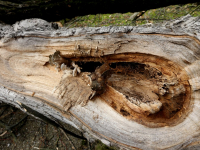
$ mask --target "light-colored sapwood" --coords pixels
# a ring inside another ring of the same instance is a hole
[[[148,24],[140,26],[112,27],[95,27],[74,28],[68,29],[64,28],[54,29],[49,22],[39,19],[30,19],[21,21],[16,23],[12,26],[0,24],[0,33],[0,100],[13,105],[24,110],[20,103],[21,103],[35,110],[52,119],[58,119],[75,127],[84,133],[88,140],[95,139],[99,139],[104,143],[108,145],[116,145],[123,148],[132,149],[182,149],[188,147],[194,147],[199,145],[200,129],[200,90],[200,19],[188,15],[178,19],[157,25]],[[96,95],[90,100],[92,90],[88,83],[88,72],[83,71],[74,77],[71,69],[59,71],[49,63],[49,55],[56,53],[54,52],[59,51],[64,59],[74,61],[75,63],[98,62],[110,64],[109,73],[106,77],[106,83],[105,90],[101,95]],[[112,68],[112,64],[117,66]]]

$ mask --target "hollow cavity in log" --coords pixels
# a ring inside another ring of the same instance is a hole
[[[107,92],[100,96],[111,105],[114,109],[127,118],[135,120],[140,123],[152,127],[166,126],[175,125],[177,122],[182,121],[187,114],[189,110],[190,98],[190,88],[187,75],[185,71],[181,67],[166,59],[150,55],[140,54],[120,54],[118,55],[113,55],[109,57],[109,61],[116,66],[115,70],[111,76],[107,80],[108,85]],[[121,94],[113,94],[117,92],[113,91],[116,90]],[[124,101],[123,105],[120,101]],[[121,98],[118,97],[122,94]],[[106,98],[110,96],[110,99]]]
[[[140,123],[150,127],[154,127],[169,126],[174,125],[183,120],[189,111],[190,97],[190,87],[188,81],[188,77],[185,71],[181,67],[166,59],[155,56],[144,54],[122,54],[105,56],[100,58],[69,58],[73,61],[82,69],[82,76],[86,73],[95,74],[96,76],[95,81],[99,78],[102,80],[104,85],[100,87],[101,90],[102,91],[95,95],[98,96],[120,114],[129,119],[132,119]],[[87,103],[87,98],[84,98],[85,103]],[[87,90],[89,93],[90,91],[88,88]],[[94,90],[93,88],[90,89]]]

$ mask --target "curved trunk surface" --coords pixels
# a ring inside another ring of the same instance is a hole
[[[181,18],[159,25],[155,25],[149,24],[135,27],[131,26],[123,27],[96,27],[74,28],[68,29],[64,28],[60,28],[55,24],[49,23],[40,19],[29,19],[18,22],[12,26],[1,24],[0,39],[0,65],[1,69],[0,76],[0,100],[14,105],[22,110],[26,111],[25,106],[29,107],[53,120],[58,119],[75,127],[84,133],[84,136],[89,139],[93,138],[99,139],[104,143],[108,145],[117,145],[120,147],[144,149],[176,149],[194,146],[198,145],[200,132],[199,127],[200,116],[198,115],[200,111],[199,97],[200,81],[200,43],[199,30],[200,22],[199,18],[192,17],[188,15]]]

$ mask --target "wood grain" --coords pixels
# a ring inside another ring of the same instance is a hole
[[[199,29],[200,23],[199,18],[192,17],[188,15],[181,18],[157,25],[151,25],[120,27],[95,27],[73,28],[69,29],[63,28],[56,29],[52,28],[50,23],[40,19],[30,19],[21,21],[16,23],[12,26],[0,24],[0,66],[1,70],[0,75],[0,100],[17,106],[22,107],[16,102],[18,101],[30,107],[52,119],[57,119],[70,124],[82,131],[87,138],[99,139],[108,145],[118,145],[119,147],[131,149],[181,149],[188,146],[198,144],[200,132],[199,127],[200,115],[199,117],[200,79],[199,80],[200,73],[199,64],[200,52]],[[78,63],[93,63],[97,62],[110,64],[109,72],[105,78],[106,85],[104,93],[96,96],[91,100],[89,100],[91,89],[84,80],[83,77],[88,71],[80,73],[77,77],[73,77],[70,70],[57,72],[54,66],[49,65],[49,55],[52,55],[56,50],[60,51],[63,58],[72,60]]]

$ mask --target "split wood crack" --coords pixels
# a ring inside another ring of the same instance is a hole
[[[54,54],[49,56],[49,63],[55,66],[58,72],[63,71],[63,75],[58,86],[54,88],[53,93],[57,92],[59,99],[67,99],[64,105],[65,111],[77,104],[82,104],[83,107],[86,103],[87,105],[88,100],[92,100],[94,96],[99,96],[103,97],[113,89],[118,91],[123,94],[124,98],[124,106],[120,106],[119,111],[122,115],[127,116],[131,115],[129,108],[133,111],[146,115],[155,114],[161,110],[168,102],[162,99],[166,99],[166,94],[169,100],[170,99],[184,93],[186,90],[184,85],[178,83],[176,75],[169,78],[169,77],[165,75],[159,70],[146,64],[122,62],[113,62],[106,59],[108,58],[100,58],[103,60],[100,66],[96,66],[92,72],[85,71],[81,72],[81,68],[83,70],[86,68],[82,68],[80,61],[72,61],[71,58],[66,58],[62,56],[60,51],[56,51]],[[171,104],[174,105],[169,112],[172,111],[177,111],[182,108],[181,104]],[[74,96],[68,97],[65,95],[73,91]],[[110,102],[110,105],[115,105],[119,102]],[[82,93],[83,88],[87,92],[83,94]],[[84,81],[85,86],[80,82]],[[122,89],[121,86],[125,86]],[[78,96],[82,94],[84,96]],[[171,116],[169,113],[169,118]]]
[[[91,99],[96,95],[103,93],[105,86],[105,84],[103,74],[110,69],[109,65],[105,63],[105,64],[95,70],[93,73],[81,76],[86,79],[83,80],[87,83],[87,85],[91,87],[92,91],[90,96],[89,99]],[[64,58],[60,55],[60,51],[56,51],[54,54],[49,56],[49,63],[56,66],[56,70],[58,71],[62,70],[65,74],[65,71],[69,71],[73,66],[73,70],[72,73],[73,77],[76,77],[78,73],[81,73],[81,68],[77,65],[76,65],[74,61],[72,61],[69,59]],[[61,93],[60,97],[62,97],[64,93]],[[57,89],[56,87],[55,91]]]

